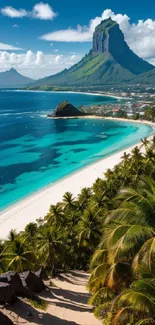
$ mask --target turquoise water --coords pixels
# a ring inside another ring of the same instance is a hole
[[[143,137],[150,135],[153,131],[150,126],[125,122],[88,119],[57,120],[47,119],[46,115],[54,109],[58,103],[65,99],[77,106],[89,104],[105,103],[111,101],[116,102],[116,99],[108,97],[81,94],[36,92],[24,92],[2,91],[1,89],[0,94],[0,211],[9,205],[51,183],[58,180],[72,172],[93,162],[104,157],[136,143]]]

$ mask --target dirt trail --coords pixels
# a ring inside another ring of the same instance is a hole
[[[86,304],[90,296],[86,289],[86,285],[88,278],[88,274],[78,271],[74,271],[66,274],[61,274],[60,276],[52,281],[55,286],[50,287],[41,294],[41,297],[48,302],[48,309],[44,312],[35,309],[28,304],[24,301],[18,300],[10,309],[10,306],[6,313],[13,321],[14,319],[15,325],[23,324],[24,325],[32,324],[31,325],[96,325],[101,325],[103,322],[99,321],[94,317],[92,308]],[[32,316],[29,315],[31,312]]]

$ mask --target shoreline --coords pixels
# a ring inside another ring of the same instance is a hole
[[[91,115],[75,116],[68,116],[64,117],[66,116],[58,117],[54,116],[46,115],[47,118],[52,119],[96,119],[111,120],[125,122],[138,123],[145,124],[151,126],[152,126],[153,130],[155,127],[155,123],[151,122],[152,121],[142,120],[135,120],[127,118],[108,117],[96,115]]]
[[[59,90],[61,91],[57,90],[59,91],[41,90],[25,89],[26,90],[22,89],[18,89],[14,90],[13,89],[11,90],[10,88],[10,91],[21,92],[37,92],[48,93],[46,92],[51,93],[62,93],[79,94],[89,95],[105,97],[109,97],[117,99],[132,99],[129,97],[117,96],[113,94],[106,94],[95,92],[90,92],[74,91],[65,91]]]
[[[155,122],[148,121],[146,120],[142,120],[136,119],[138,120],[133,120],[128,118],[124,118],[110,117],[105,117],[105,119],[112,120],[114,120],[124,122],[138,123],[145,124],[151,126],[152,126],[153,129],[155,129]],[[149,139],[149,136],[148,137]]]
[[[46,117],[50,119],[105,119],[105,117],[103,116],[87,115],[75,116],[65,116],[67,117],[63,116],[53,116],[47,115]]]
[[[28,196],[0,212],[0,239],[5,239],[11,229],[17,229],[17,231],[22,231],[29,222],[35,222],[37,219],[42,218],[48,213],[51,204],[55,204],[62,200],[63,195],[68,191],[72,193],[75,197],[79,194],[80,190],[84,187],[91,187],[97,178],[103,178],[105,173],[108,168],[113,169],[115,165],[119,163],[124,152],[130,153],[132,149],[136,146],[141,146],[141,142],[140,142],[120,151],[110,155],[76,171],[55,182],[50,184],[43,188]],[[155,130],[155,123],[147,121],[136,120],[113,118],[107,118],[105,119],[120,120],[126,122],[141,123],[149,125]],[[152,139],[153,135],[149,135],[147,139]]]
[[[126,98],[128,97],[121,97],[113,95],[100,93],[96,92],[90,92],[74,91],[49,91],[52,92],[65,93],[80,94],[91,95],[96,96],[109,97],[119,99]]]

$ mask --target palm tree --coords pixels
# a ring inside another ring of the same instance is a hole
[[[102,192],[99,192],[93,195],[92,200],[92,204],[93,208],[99,209],[102,213],[103,216],[103,213],[109,209],[112,209],[113,205],[113,201],[107,197],[106,192],[106,191]]]
[[[76,206],[76,202],[74,198],[73,199],[73,194],[69,192],[66,192],[63,197],[63,204],[65,209],[71,209],[75,210]]]
[[[45,218],[47,221],[49,225],[56,224],[58,226],[62,225],[63,223],[64,225],[64,215],[62,203],[61,204],[60,202],[55,205],[51,205],[50,208],[50,209],[46,217]]]
[[[153,150],[155,147],[155,135],[154,135],[151,142],[150,146]]]
[[[17,231],[13,229],[9,232],[8,238],[8,242],[14,242],[15,240],[18,236]]]
[[[36,252],[36,236],[38,231],[38,227],[36,223],[30,222],[32,223],[30,223],[26,226],[24,231],[20,233],[21,238],[25,239],[25,242],[27,246],[30,249],[28,250],[33,250],[35,254]]]
[[[103,296],[101,300],[102,289],[112,291],[115,296],[121,297],[119,301],[119,306],[124,296],[120,295],[123,288],[129,288],[133,280],[139,277],[155,275],[155,230],[154,232],[155,223],[154,219],[155,213],[155,183],[147,178],[143,178],[141,182],[138,185],[138,189],[136,190],[129,188],[121,190],[119,196],[118,194],[117,199],[120,204],[119,208],[110,212],[106,217],[102,241],[100,243],[98,251],[94,253],[94,256],[91,265],[92,270],[88,285],[89,290],[93,293],[92,301],[100,300],[103,305],[99,306],[96,313],[101,315],[102,312],[105,307],[104,303],[108,303]],[[127,306],[127,309],[123,309],[124,305],[122,303],[122,309],[118,309],[114,319],[104,324],[117,324],[117,318],[120,322],[119,316],[130,315],[132,306]],[[110,301],[106,310],[110,307],[113,316],[116,308],[112,307],[115,304]],[[138,321],[140,316],[136,310],[134,321]],[[128,323],[127,319],[123,322],[118,324]],[[136,293],[137,300],[139,296],[138,293]],[[131,324],[136,324],[131,320],[130,318]],[[135,299],[133,305],[137,302]],[[106,317],[110,317],[108,313]],[[149,315],[145,314],[146,318]],[[143,311],[143,305],[141,305],[142,309]]]
[[[127,154],[125,151],[123,155],[121,158],[123,160],[124,164],[125,166],[127,162],[128,163],[129,162],[130,154]]]
[[[12,244],[6,246],[3,251],[2,254],[3,259],[7,264],[7,269],[9,270],[13,270],[17,272],[24,272],[22,271],[33,269],[35,261],[34,252],[34,251],[29,249],[26,244],[26,239],[22,240],[21,238],[16,238],[12,243]]]
[[[5,268],[3,256],[4,247],[4,243],[0,240],[0,273],[1,273],[5,272]]]
[[[79,245],[85,247],[86,247],[92,251],[93,251],[97,244],[99,240],[100,234],[100,223],[99,212],[92,208],[91,209],[85,210],[78,224],[78,231]]]
[[[142,157],[143,157],[141,152],[140,149],[141,148],[138,148],[137,146],[133,148],[131,152],[132,153],[132,157],[133,161],[137,162],[137,164],[140,160],[141,162]]]
[[[146,137],[143,139],[141,139],[142,144],[141,147],[145,147],[143,148],[147,149],[150,143],[150,142]]]
[[[150,160],[153,164],[155,161],[155,155],[154,151],[150,148],[149,147],[146,151],[145,155],[146,159],[146,164],[150,162]]]
[[[87,206],[89,203],[89,201],[92,195],[92,190],[89,188],[83,188],[78,196],[78,200],[77,202],[78,206],[81,211],[85,211],[84,210]]]
[[[24,232],[25,236],[28,236],[28,238],[31,238],[36,236],[38,228],[36,223],[30,222],[32,223],[30,223],[25,227],[25,231]]]
[[[37,235],[37,239],[38,263],[46,268],[51,269],[49,268],[53,269],[58,256],[59,257],[59,261],[61,261],[61,258],[65,252],[65,246],[63,242],[63,234],[57,229],[53,227],[47,226],[49,227],[43,226],[39,231]]]
[[[147,324],[155,324],[155,317],[154,319],[155,311],[155,304],[154,300],[155,294],[155,278],[148,280],[144,279],[134,282],[128,290],[124,292],[116,298],[110,310],[111,312],[111,323],[109,324],[116,325],[121,325],[129,323],[134,325]]]
[[[135,272],[139,272],[142,274],[146,274],[144,273],[151,274],[155,274],[155,236],[154,236],[145,241],[144,243],[138,252],[133,261],[133,267],[135,271]]]
[[[105,173],[104,172],[104,176],[108,179],[113,175],[113,171],[111,169],[107,169]]]

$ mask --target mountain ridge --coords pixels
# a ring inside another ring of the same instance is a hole
[[[34,82],[34,80],[25,76],[24,76],[18,72],[17,71],[16,69],[12,68],[3,72],[0,72],[0,88],[11,88],[24,87],[28,84]]]
[[[39,80],[33,83],[32,86],[43,86],[47,85],[62,86],[71,86],[93,85],[116,84],[124,82],[128,82],[135,78],[136,76],[145,73],[147,73],[155,68],[152,65],[140,58],[130,49],[125,40],[124,36],[117,23],[110,18],[108,18],[96,26],[93,36],[93,41],[92,48],[89,53],[84,56],[81,61],[71,67],[60,72],[56,74]]]

